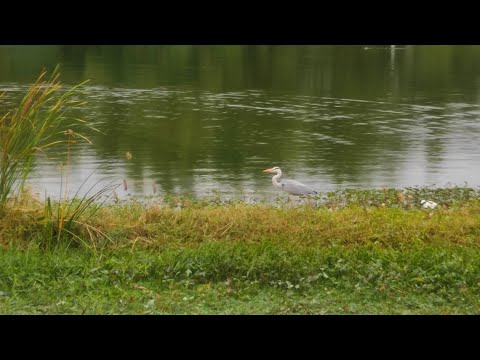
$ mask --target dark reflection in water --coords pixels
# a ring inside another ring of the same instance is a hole
[[[88,133],[94,145],[76,144],[72,157],[70,186],[74,191],[97,166],[103,165],[91,179],[91,183],[104,174],[126,179],[128,190],[119,189],[119,195],[132,194],[172,193],[202,196],[213,191],[236,197],[276,194],[269,177],[260,171],[267,167],[280,166],[287,177],[302,181],[322,192],[344,188],[402,187],[420,185],[445,186],[449,184],[479,186],[480,149],[478,142],[480,131],[479,81],[480,77],[480,47],[476,46],[45,46],[0,46],[0,91],[8,91],[0,100],[1,112],[12,108],[43,66],[53,69],[57,62],[61,64],[63,82],[71,85],[91,78],[85,96],[88,103],[81,112],[68,114],[87,120],[103,133]],[[30,182],[36,191],[59,195],[61,181],[59,167],[66,150],[60,148],[36,159],[37,165]]]

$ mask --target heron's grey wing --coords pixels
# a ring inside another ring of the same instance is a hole
[[[285,179],[281,181],[281,186],[283,190],[291,194],[296,195],[306,195],[310,194],[314,195],[318,193],[317,192],[311,188],[306,185],[294,180]]]

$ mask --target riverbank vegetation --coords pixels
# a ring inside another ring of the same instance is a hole
[[[59,238],[47,238],[42,223],[42,202],[25,199],[21,207],[9,210],[0,222],[0,238],[2,246],[0,265],[0,313],[141,314],[185,313],[190,314],[347,314],[358,313],[387,314],[478,313],[480,309],[480,246],[480,201],[475,197],[467,199],[474,189],[442,189],[447,200],[434,210],[404,206],[397,203],[344,203],[345,195],[373,199],[384,191],[336,193],[326,197],[330,200],[322,205],[290,205],[246,204],[238,201],[188,200],[184,198],[172,198],[146,204],[136,201],[91,206],[78,220],[84,224],[73,237],[66,232]]]
[[[0,184],[0,313],[5,314],[434,314],[471,314],[480,312],[480,203],[478,190],[469,187],[348,190],[321,194],[300,204],[288,203],[283,200],[247,202],[215,196],[199,199],[182,196],[159,196],[140,199],[120,199],[115,196],[115,181],[96,191],[78,191],[74,197],[68,197],[69,150],[77,138],[85,139],[71,121],[63,122],[66,108],[79,105],[74,99],[75,89],[62,92],[56,77],[45,83],[42,75],[29,91],[14,114],[1,117]],[[67,148],[60,199],[39,198],[24,189],[25,180],[34,165],[33,155],[51,146],[63,144]],[[420,205],[423,198],[438,203],[436,209],[425,209]]]

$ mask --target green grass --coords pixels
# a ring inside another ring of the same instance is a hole
[[[27,197],[14,208],[10,208],[0,220],[0,313],[8,314],[480,314],[480,202],[476,193],[457,188],[443,190],[443,199],[436,210],[426,210],[392,191],[393,197],[385,197],[385,191],[335,193],[314,206],[247,204],[237,201],[214,201],[171,198],[146,204],[136,201],[123,202],[85,209],[79,219],[88,226],[77,229],[82,241],[46,249],[42,220],[45,208],[42,202]],[[175,208],[180,201],[182,209]]]
[[[216,242],[205,243],[193,248],[165,248],[159,251],[141,249],[133,251],[119,250],[105,252],[100,255],[79,250],[44,252],[37,250],[20,251],[12,250],[2,251],[0,258],[0,290],[4,295],[0,297],[0,313],[7,314],[297,314],[474,314],[480,312],[480,251],[479,247],[434,245],[413,246],[406,250],[361,245],[348,248],[343,246],[311,247],[291,247],[267,241],[259,244]]]

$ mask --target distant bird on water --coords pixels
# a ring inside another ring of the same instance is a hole
[[[268,173],[275,173],[276,175],[272,177],[273,186],[286,192],[292,195],[300,196],[307,195],[318,195],[317,191],[316,191],[304,184],[294,180],[286,179],[281,180],[282,174],[282,170],[278,167],[275,167],[263,170],[263,172]]]

